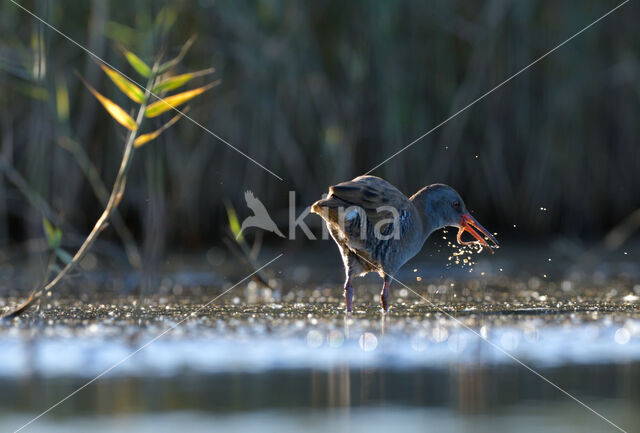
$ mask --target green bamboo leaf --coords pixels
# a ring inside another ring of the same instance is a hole
[[[132,41],[134,41],[136,33],[134,29],[125,25],[112,21],[108,21],[105,25],[105,33],[108,38],[119,42],[125,45],[131,45]]]
[[[180,87],[187,83],[191,80],[195,78],[209,74],[214,72],[216,70],[213,68],[210,68],[203,70],[169,77],[159,82],[154,86],[152,90],[155,94],[163,91],[170,91]]]
[[[103,70],[122,92],[131,99],[135,102],[141,104],[144,100],[144,92],[136,85],[123,76],[118,72],[110,68],[103,64],[100,64],[100,66]]]
[[[61,229],[56,227],[54,231],[54,237],[55,245],[59,246],[61,242],[62,237],[62,233]]]
[[[154,22],[154,28],[162,29],[163,32],[167,32],[173,26],[176,21],[178,16],[175,10],[168,6],[164,6],[157,15]]]
[[[109,99],[105,97],[98,92],[81,77],[79,76],[82,81],[96,98],[116,121],[128,129],[133,131],[137,130],[137,125],[134,119],[128,114],[119,106]]]
[[[151,75],[151,68],[143,61],[136,55],[130,51],[124,48],[121,48],[127,60],[134,69],[141,75],[146,78],[149,78]]]
[[[149,118],[155,117],[165,112],[185,103],[191,99],[207,91],[219,83],[219,80],[202,87],[184,92],[164,98],[149,105],[146,109],[145,116]]]
[[[140,147],[156,138],[178,121],[182,116],[182,115],[188,111],[188,107],[181,112],[183,113],[179,113],[175,116],[168,122],[166,123],[160,128],[153,132],[140,135],[135,139],[134,144],[135,148]]]

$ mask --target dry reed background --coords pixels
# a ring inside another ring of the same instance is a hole
[[[202,248],[219,241],[227,223],[224,203],[227,199],[245,214],[242,192],[250,188],[284,222],[289,190],[297,190],[299,206],[309,205],[331,184],[363,173],[561,41],[615,6],[616,2],[580,1],[401,1],[273,1],[125,2],[85,1],[56,2],[40,0],[22,4],[128,74],[133,73],[117,51],[118,42],[144,57],[160,50],[172,57],[192,34],[199,36],[184,62],[185,71],[215,67],[222,84],[200,99],[190,115],[285,179],[280,182],[186,120],[135,154],[127,192],[119,210],[148,258],[161,255],[165,248]],[[495,229],[518,226],[517,234],[601,235],[640,206],[640,71],[638,35],[639,4],[631,3],[376,171],[409,194],[425,184],[440,181],[456,187],[486,224]],[[5,247],[42,237],[42,212],[63,227],[66,242],[79,243],[102,210],[75,159],[64,145],[70,141],[79,142],[109,188],[117,172],[125,130],[113,122],[73,73],[77,71],[102,93],[119,103],[126,100],[85,53],[8,2],[0,4],[0,169],[0,241]],[[117,240],[113,230],[106,231],[105,239]],[[68,97],[68,116],[65,111],[65,93]]]

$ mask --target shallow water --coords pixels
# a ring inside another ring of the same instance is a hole
[[[609,300],[572,307],[554,298],[546,301],[512,301],[508,306],[493,299],[486,304],[461,300],[433,306],[415,297],[399,298],[388,315],[382,315],[375,304],[362,305],[350,316],[346,316],[339,301],[331,299],[309,303],[286,301],[250,305],[226,303],[203,307],[208,300],[171,297],[148,298],[146,306],[137,306],[135,299],[119,298],[111,303],[87,304],[72,300],[58,300],[39,311],[0,328],[0,352],[6,355],[0,359],[0,377],[12,378],[36,375],[48,377],[66,376],[93,377],[138,348],[146,348],[108,375],[165,376],[183,372],[208,373],[243,371],[251,372],[278,369],[331,369],[345,364],[353,368],[446,368],[452,363],[472,366],[511,363],[510,355],[539,367],[554,367],[569,364],[596,364],[640,361],[640,319],[636,303]]]
[[[521,275],[512,261],[481,261],[473,272],[456,267],[443,274],[431,264],[417,264],[398,277],[411,289],[394,284],[391,314],[379,314],[376,278],[357,281],[356,310],[350,317],[343,313],[338,281],[324,278],[325,269],[315,272],[285,263],[273,273],[281,279],[269,289],[250,282],[209,303],[231,285],[214,274],[180,272],[161,275],[162,289],[151,295],[129,295],[107,290],[87,294],[74,285],[44,299],[39,309],[0,326],[0,431],[13,431],[97,375],[109,372],[23,431],[114,431],[235,430],[290,431],[304,426],[309,431],[400,429],[404,430],[465,431],[615,431],[613,427],[518,363],[523,363],[626,430],[638,431],[640,416],[634,408],[640,403],[640,291],[637,266],[627,262],[601,263],[590,272],[559,274],[557,261]],[[17,303],[19,299],[8,295],[0,299],[0,308]]]
[[[501,291],[484,290],[482,303],[472,291],[467,297],[431,305],[411,294],[399,293],[390,315],[382,316],[373,300],[358,299],[360,307],[350,318],[344,315],[340,301],[318,289],[282,296],[280,300],[258,296],[250,306],[239,296],[202,308],[209,296],[151,297],[141,307],[137,298],[119,298],[92,304],[60,298],[32,313],[0,328],[0,396],[0,430],[11,431],[104,371],[119,364],[98,381],[23,431],[85,431],[97,415],[99,422],[92,430],[173,431],[179,424],[194,431],[251,431],[259,427],[267,431],[294,431],[305,425],[309,431],[363,430],[393,427],[415,432],[422,424],[434,431],[524,431],[612,431],[607,424],[510,359],[512,355],[580,399],[585,400],[630,431],[640,425],[640,417],[630,408],[640,402],[640,319],[635,299],[627,294],[582,304],[579,308],[548,294],[545,302],[523,294],[504,304]],[[117,364],[139,348],[140,352]],[[157,342],[152,339],[168,330]]]
[[[237,413],[215,414],[192,411],[177,411],[169,413],[160,413],[91,417],[82,417],[40,420],[28,427],[28,431],[51,433],[77,431],[90,431],[95,433],[121,431],[162,433],[179,431],[187,428],[192,432],[228,432],[232,431],[285,433],[302,431],[319,432],[347,431],[368,433],[385,430],[412,432],[460,432],[467,431],[494,433],[530,432],[535,433],[599,432],[613,430],[585,415],[584,409],[568,402],[548,404],[532,402],[525,404],[513,405],[495,414],[468,414],[441,408],[412,408],[392,406],[325,410],[320,409],[291,411],[281,410],[265,410]],[[597,403],[589,402],[596,410],[607,414],[624,426],[638,424],[636,407],[624,402],[612,400]],[[27,416],[13,415],[0,419],[0,429],[10,429],[30,420]]]

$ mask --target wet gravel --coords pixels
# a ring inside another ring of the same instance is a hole
[[[182,288],[181,293],[147,297],[103,295],[85,299],[69,296],[45,298],[39,306],[20,317],[0,324],[0,349],[14,353],[20,358],[39,356],[36,369],[41,374],[90,376],[113,360],[154,340],[153,346],[147,349],[153,356],[130,361],[131,367],[122,374],[166,374],[183,370],[209,371],[302,368],[332,368],[344,362],[402,368],[421,366],[443,367],[452,362],[481,363],[508,362],[507,352],[543,365],[581,363],[626,362],[640,358],[640,286],[623,281],[609,284],[606,288],[533,279],[523,282],[502,277],[498,279],[470,279],[456,283],[444,283],[439,279],[422,281],[411,290],[401,287],[395,290],[390,314],[382,314],[378,304],[377,285],[363,285],[357,291],[355,312],[344,314],[340,290],[330,287],[270,289],[251,282],[220,297],[225,288],[200,288],[191,292]],[[31,374],[29,370],[0,360],[0,376]],[[75,355],[75,362],[58,363],[54,352],[63,348]],[[16,303],[18,299],[4,298],[3,307]],[[88,359],[107,359],[87,365]],[[198,356],[192,355],[197,346]]]
[[[180,295],[172,294],[147,296],[86,294],[67,294],[45,297],[37,306],[18,318],[0,323],[0,328],[64,325],[73,328],[99,323],[108,323],[113,326],[130,326],[143,327],[168,321],[197,320],[200,325],[215,327],[222,323],[257,322],[279,327],[282,321],[314,319],[331,322],[345,318],[341,289],[334,287],[295,288],[290,290],[275,290],[263,287],[252,282],[220,297],[225,288],[199,288],[191,291],[180,289]],[[485,279],[480,280],[470,279],[458,284],[440,281],[424,281],[409,288],[392,286],[392,307],[387,317],[390,322],[422,320],[449,314],[465,321],[480,320],[505,324],[518,321],[517,315],[538,316],[546,322],[560,324],[566,321],[585,320],[598,320],[598,313],[608,313],[611,318],[636,317],[640,312],[640,285],[627,281],[609,282],[606,287],[562,282],[542,282],[536,278],[525,281],[502,278],[497,280]],[[377,287],[369,284],[356,289],[353,319],[373,319],[381,317]],[[23,297],[0,297],[0,311],[5,311],[23,301]]]

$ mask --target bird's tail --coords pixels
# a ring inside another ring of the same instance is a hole
[[[322,213],[322,209],[324,206],[323,202],[327,201],[325,200],[327,199],[321,199],[312,204],[311,208],[311,212],[314,213],[321,215]]]
[[[311,212],[315,213],[319,215],[323,215],[325,213],[330,209],[334,208],[339,207],[339,205],[336,200],[335,201],[332,197],[328,197],[317,201],[311,206]]]
[[[317,201],[313,204],[310,211],[319,215],[324,219],[328,221],[332,221],[336,219],[339,213],[339,209],[343,209],[348,208],[351,204],[333,195],[330,195],[327,197]]]

